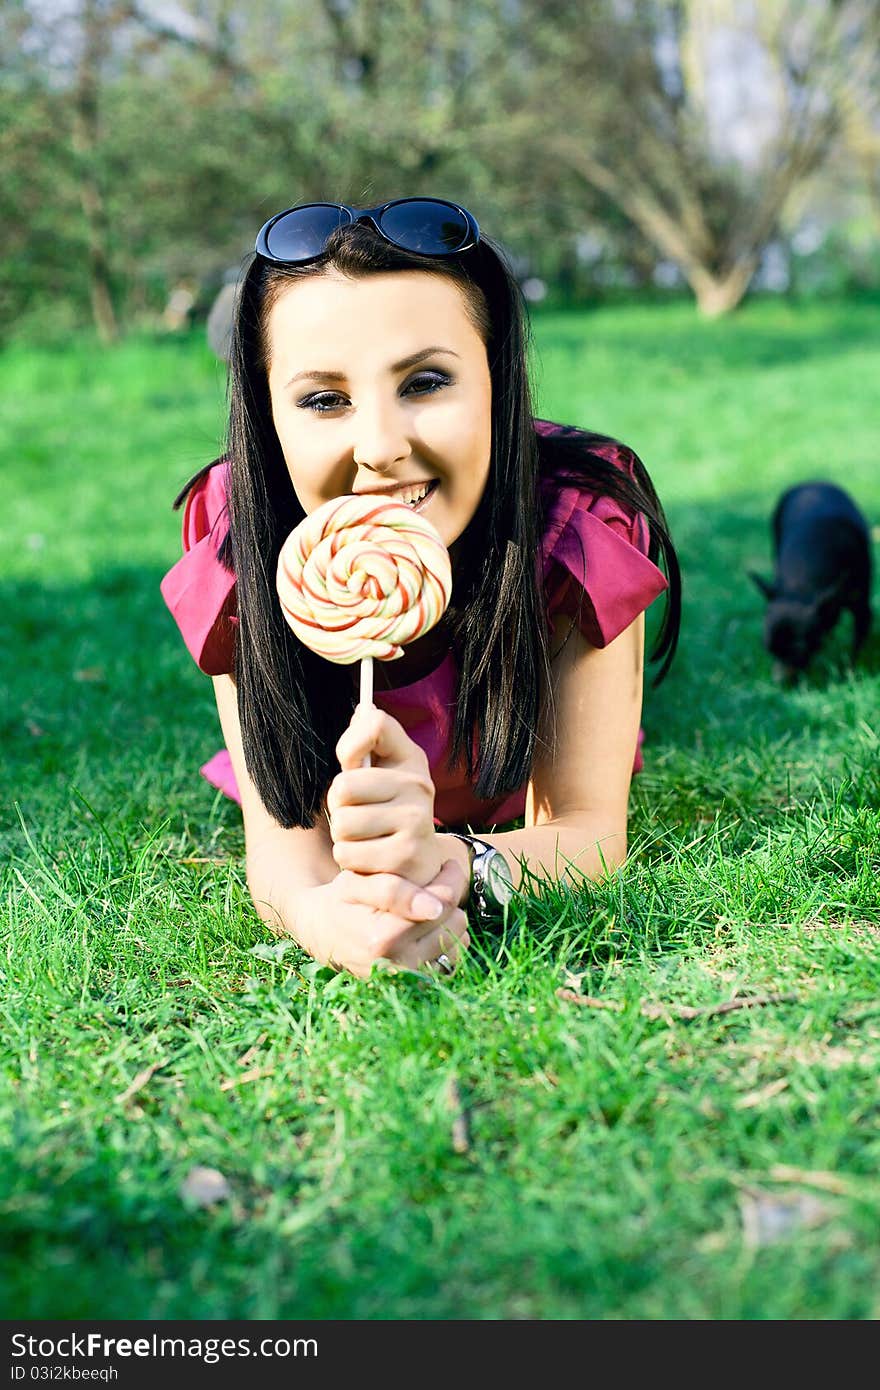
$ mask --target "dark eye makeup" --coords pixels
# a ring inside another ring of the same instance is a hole
[[[430,395],[452,383],[452,378],[448,373],[435,369],[427,371],[420,371],[404,385],[401,395],[412,396]],[[341,408],[346,402],[346,398],[339,392],[324,391],[310,394],[298,401],[297,405],[301,408],[312,410],[316,413],[329,413]]]

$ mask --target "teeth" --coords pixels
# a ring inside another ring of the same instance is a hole
[[[399,493],[395,494],[400,500],[409,505],[415,505],[426,496],[431,485],[427,483],[416,487],[411,487],[404,489]]]
[[[411,506],[416,505],[425,498],[432,489],[433,481],[429,481],[422,484],[410,485],[386,494],[374,494],[364,493],[359,495],[374,495],[378,497],[384,496],[391,500],[402,502]]]

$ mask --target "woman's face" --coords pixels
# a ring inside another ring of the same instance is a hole
[[[433,523],[448,547],[460,536],[476,511],[488,478],[491,440],[491,382],[485,344],[468,315],[464,295],[451,280],[420,271],[380,273],[353,279],[331,270],[285,286],[269,313],[267,323],[268,377],[274,423],[295,492],[306,514],[332,498],[351,493],[379,494],[409,503]]]

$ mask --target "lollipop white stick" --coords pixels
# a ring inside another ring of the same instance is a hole
[[[362,658],[360,666],[360,687],[359,704],[365,707],[371,707],[373,703],[373,660],[371,656]]]
[[[362,658],[360,665],[360,692],[359,705],[364,708],[372,707],[373,701],[373,658],[369,656]],[[361,767],[371,767],[370,753],[367,753],[361,763]]]

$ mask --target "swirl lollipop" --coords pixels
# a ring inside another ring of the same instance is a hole
[[[449,553],[434,526],[404,503],[365,495],[351,495],[331,500],[312,512],[290,534],[281,549],[277,570],[277,591],[284,617],[297,637],[309,648],[329,660],[345,665],[360,660],[360,703],[372,704],[373,658],[392,661],[402,656],[404,644],[425,634],[441,619],[450,599],[452,583]]]

